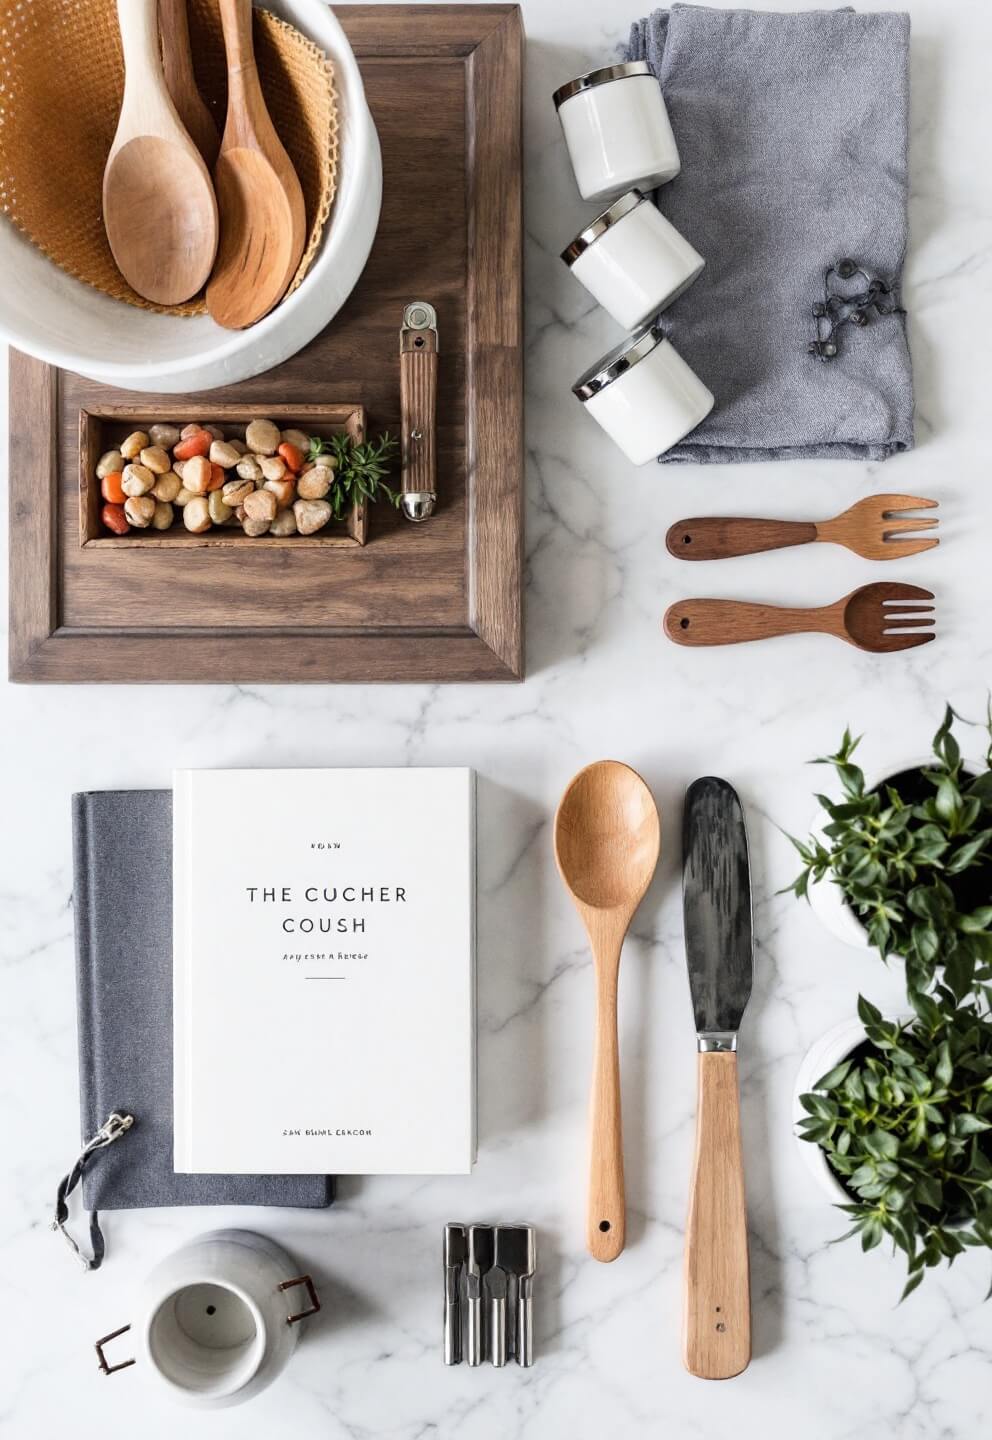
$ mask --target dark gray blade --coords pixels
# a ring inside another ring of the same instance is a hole
[[[750,996],[752,984],[752,922],[747,837],[741,802],[729,783],[713,776],[697,780],[687,790],[683,820],[683,889],[684,927],[688,969],[697,1034],[737,1031]]]

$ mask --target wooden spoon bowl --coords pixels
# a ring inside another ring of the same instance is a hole
[[[212,269],[218,242],[217,205],[207,168],[179,118],[166,87],[159,50],[157,0],[118,0],[119,21],[125,60],[125,92],[117,130],[104,173],[103,214],[109,243],[119,269],[133,289],[151,302],[165,306],[182,303],[202,289]]]

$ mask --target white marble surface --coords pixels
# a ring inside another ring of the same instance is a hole
[[[919,395],[919,449],[881,469],[844,463],[633,471],[577,411],[566,387],[614,334],[555,258],[588,210],[574,196],[549,96],[555,84],[609,56],[630,15],[604,0],[527,0],[527,228],[528,682],[516,688],[5,688],[2,697],[0,1196],[0,1431],[16,1440],[189,1436],[453,1437],[758,1436],[801,1432],[808,1440],[974,1438],[990,1418],[988,1262],[968,1257],[897,1309],[900,1263],[828,1243],[842,1228],[811,1183],[790,1132],[791,1083],[803,1048],[852,1009],[859,987],[881,1002],[898,997],[898,975],[829,939],[806,910],[775,893],[795,869],[780,827],[800,829],[811,815],[809,757],[832,747],[845,723],[866,731],[869,760],[924,749],[946,697],[977,716],[990,671],[989,451],[992,212],[990,185],[992,7],[983,0],[914,0],[912,244],[907,293]],[[173,765],[394,763],[473,763],[481,773],[481,1155],[467,1181],[348,1180],[331,1213],[237,1217],[283,1238],[318,1277],[326,1302],[282,1382],[246,1409],[208,1415],[178,1412],[132,1371],[104,1380],[94,1364],[91,1340],[129,1319],[138,1278],[181,1239],[230,1216],[191,1211],[109,1216],[110,1261],[100,1275],[84,1276],[46,1226],[53,1187],[77,1143],[68,797],[77,788],[166,785]],[[755,1360],[739,1380],[714,1386],[688,1378],[679,1363],[680,1260],[694,1101],[694,1052],[680,932],[678,813],[685,784],[709,770],[731,777],[747,803],[754,855],[757,929],[755,992],[741,1042],[754,1295]],[[827,547],[693,571],[667,558],[661,541],[671,520],[698,511],[826,515],[877,487],[940,496],[946,544],[903,572],[939,592],[940,642],[906,657],[871,658],[827,639],[801,638],[705,654],[674,649],[658,631],[665,605],[702,584],[711,593],[800,602],[828,601],[883,570]],[[594,1264],[582,1251],[586,1089],[591,1047],[591,974],[581,933],[553,870],[548,822],[561,787],[579,765],[607,754],[630,761],[651,781],[663,811],[665,858],[623,958],[621,1016],[630,1240],[616,1265]],[[535,1369],[443,1369],[440,1362],[439,1228],[446,1218],[527,1217],[542,1227]]]

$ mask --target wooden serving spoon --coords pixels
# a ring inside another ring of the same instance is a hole
[[[164,72],[168,90],[184,125],[208,168],[212,170],[219,152],[220,137],[212,116],[198,89],[194,71],[188,19],[187,0],[159,0],[159,24]]]
[[[219,0],[228,64],[228,110],[215,176],[221,220],[221,243],[216,265],[207,289],[207,307],[214,319],[226,328],[240,329],[254,324],[272,309],[284,295],[298,267],[305,246],[306,224],[304,201],[298,176],[277,134],[262,95],[253,49],[251,0]]]
[[[595,1260],[612,1261],[623,1251],[625,1240],[625,1205],[617,1012],[618,971],[623,942],[635,912],[653,878],[660,851],[660,820],[652,795],[642,778],[626,764],[603,760],[585,768],[569,783],[556,814],[554,840],[556,864],[587,931],[594,959],[597,1016],[590,1119],[591,1149],[587,1223],[587,1248]]]
[[[703,598],[678,601],[667,609],[662,625],[669,639],[686,647],[702,647],[751,641],[797,633],[822,633],[832,635],[866,651],[881,653],[914,648],[935,639],[933,611],[933,593],[920,587],[899,583],[880,582],[862,586],[831,605],[808,608],[789,608],[732,600]]]
[[[145,298],[160,305],[180,304],[201,290],[213,267],[218,241],[218,211],[209,172],[182,123],[166,87],[159,47],[158,0],[118,0],[118,14],[125,64],[125,89],[118,126],[104,172],[103,211],[107,235],[117,266],[130,285]]]

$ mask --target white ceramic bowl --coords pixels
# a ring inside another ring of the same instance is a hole
[[[12,224],[0,217],[0,336],[15,347],[58,366],[114,386],[163,393],[193,392],[230,384],[267,371],[297,352],[325,328],[347,299],[364,269],[376,232],[381,207],[382,167],[379,144],[355,58],[341,27],[324,0],[264,0],[267,8],[311,38],[333,61],[339,100],[339,161],[336,198],[320,249],[300,288],[248,331],[226,331],[206,315],[185,318],[154,313],[117,301],[66,274],[33,247]]]

